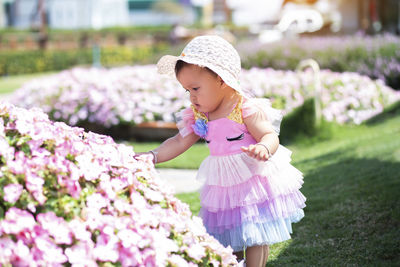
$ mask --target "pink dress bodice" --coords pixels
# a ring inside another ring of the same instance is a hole
[[[256,141],[250,134],[247,129],[245,125],[238,123],[227,118],[223,118],[215,120],[208,122],[208,131],[207,135],[205,139],[208,145],[210,151],[210,155],[214,155],[214,156],[234,154],[242,152],[241,147],[256,143]]]
[[[278,110],[272,108],[268,99],[250,99],[240,98],[240,99],[230,114],[226,117],[209,121],[207,114],[198,112],[194,107],[188,108],[178,114],[179,120],[177,125],[179,129],[180,133],[183,137],[193,132],[193,128],[197,119],[202,119],[206,122],[208,129],[207,134],[203,137],[206,141],[210,150],[210,155],[227,155],[241,153],[241,147],[256,143],[256,140],[252,137],[244,123],[244,118],[248,117],[254,114],[258,115],[263,114],[261,117],[270,121],[276,132],[279,133],[279,128],[282,115]]]

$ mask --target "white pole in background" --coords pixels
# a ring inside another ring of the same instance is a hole
[[[311,59],[307,59],[301,61],[296,69],[297,72],[299,72],[303,70],[303,69],[310,68],[313,70],[314,78],[314,90],[313,95],[314,99],[315,111],[315,122],[317,127],[319,127],[321,123],[322,111],[320,95],[321,95],[321,87],[322,89],[320,74],[320,68],[318,64],[315,60]]]

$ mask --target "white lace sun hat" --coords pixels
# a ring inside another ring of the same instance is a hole
[[[189,42],[183,50],[181,54],[178,56],[167,55],[162,57],[157,64],[158,72],[161,74],[166,74],[171,76],[175,76],[175,66],[177,61],[181,60],[190,64],[194,64],[203,67],[207,67],[220,76],[223,81],[238,92],[243,95],[243,92],[240,85],[239,79],[241,68],[240,56],[233,46],[227,41],[216,35],[197,36]]]

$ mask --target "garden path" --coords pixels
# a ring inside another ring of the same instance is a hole
[[[172,169],[158,168],[157,171],[159,172],[161,179],[166,180],[168,184],[171,184],[175,190],[175,193],[180,193],[193,192],[200,189],[202,184],[196,178],[197,170],[177,169]]]

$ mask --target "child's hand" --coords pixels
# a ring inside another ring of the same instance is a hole
[[[257,143],[259,144],[250,145],[247,147],[241,147],[242,151],[243,151],[248,155],[251,157],[261,161],[267,161],[271,156],[270,152],[269,154],[269,149],[263,144]]]
[[[156,160],[156,156],[154,152],[141,152],[137,153],[132,157],[137,160],[144,157],[150,157],[152,160],[153,164],[155,164],[157,159]]]

